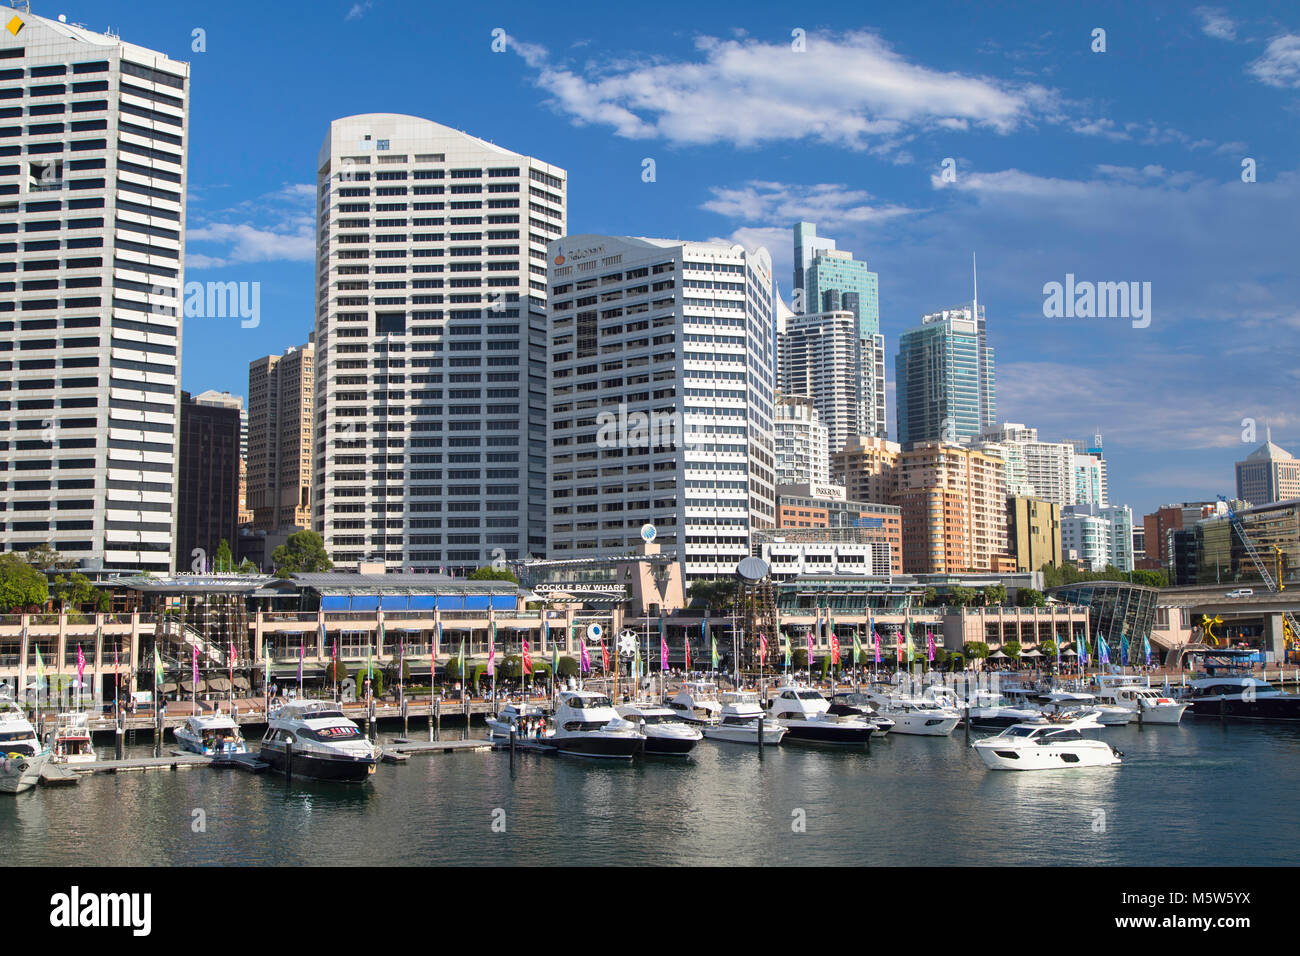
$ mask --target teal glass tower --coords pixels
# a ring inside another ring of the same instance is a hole
[[[899,442],[904,445],[924,441],[954,441],[977,437],[981,430],[996,423],[993,350],[987,346],[983,308],[976,312],[968,306],[923,316],[921,325],[900,335],[896,364],[896,398]]]

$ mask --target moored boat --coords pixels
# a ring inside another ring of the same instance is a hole
[[[375,770],[377,758],[374,748],[354,722],[346,718],[337,704],[326,701],[299,700],[285,704],[272,714],[259,751],[260,759],[279,772],[288,769],[291,776],[302,776],[321,780],[353,783],[365,781]]]
[[[513,731],[518,739],[544,739],[554,735],[554,728],[548,724],[546,712],[540,705],[524,702],[510,702],[501,708],[496,715],[490,715],[485,720],[490,737],[508,739]]]
[[[972,747],[990,770],[1010,770],[1025,771],[1112,766],[1121,763],[1122,754],[1106,742],[1083,736],[1082,730],[1099,726],[1090,716],[1081,720],[1037,722],[1016,724],[1006,728],[999,734],[973,742]]]
[[[70,764],[82,764],[95,762],[97,757],[94,751],[88,721],[88,715],[83,712],[59,713],[56,718],[56,724],[51,736],[51,761],[55,763]]]
[[[230,716],[221,714],[189,716],[184,725],[173,730],[174,736],[183,749],[189,752],[209,756],[218,756],[247,753],[247,746],[239,726]]]
[[[785,741],[827,745],[858,746],[868,743],[876,729],[875,725],[857,716],[829,713],[830,704],[820,692],[810,687],[789,683],[778,688],[776,695],[768,701],[768,713],[787,729]]]
[[[560,692],[554,716],[555,733],[543,741],[563,754],[601,759],[631,759],[643,751],[646,739],[636,725],[618,716],[606,695],[584,690],[566,690]]]
[[[757,694],[749,691],[740,691],[722,695],[719,722],[703,727],[703,734],[707,739],[735,743],[772,746],[779,744],[787,733],[786,728],[779,722],[768,717],[760,702]]]
[[[635,701],[618,707],[616,711],[620,717],[638,726],[640,731],[645,737],[645,753],[666,756],[683,756],[690,753],[703,736],[699,727],[688,725],[678,718],[675,711],[663,705],[645,701]]]

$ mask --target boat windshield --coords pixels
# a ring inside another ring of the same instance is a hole
[[[799,700],[818,700],[823,699],[821,694],[816,691],[801,691],[796,694]]]
[[[0,743],[15,741],[19,741],[30,740],[35,734],[31,731],[18,731],[14,732],[0,732]]]
[[[570,703],[575,709],[590,709],[607,707],[611,706],[609,698],[603,696],[597,695],[585,698],[579,697],[573,697]]]
[[[1039,728],[1024,727],[1018,726],[1012,726],[1005,731],[1005,736],[1012,737],[1027,737],[1038,733]]]

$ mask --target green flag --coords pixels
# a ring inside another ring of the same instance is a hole
[[[39,650],[39,646],[35,646],[35,661],[36,679],[38,684],[37,693],[39,694],[40,689],[39,684],[44,681],[45,671],[44,664]]]
[[[712,669],[716,671],[719,666],[719,657],[716,642],[716,638],[711,638],[711,663]]]
[[[160,691],[164,680],[164,670],[157,645],[155,643],[154,650],[155,690]]]
[[[462,638],[459,646],[459,650],[457,659],[458,663],[458,671],[462,680],[464,680],[465,674],[464,638]]]
[[[859,632],[855,630],[853,638],[853,661],[855,666],[859,663],[862,650]]]
[[[553,679],[558,673],[558,641],[552,642],[551,653],[551,661],[552,673]]]
[[[787,670],[791,667],[791,649],[789,640],[783,635],[781,639],[782,648],[784,653],[784,664]]]

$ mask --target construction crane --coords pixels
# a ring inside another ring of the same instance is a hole
[[[1237,532],[1238,536],[1261,577],[1271,593],[1280,593],[1283,589],[1280,579],[1280,548],[1274,547],[1278,557],[1278,575],[1276,579],[1270,572],[1258,552],[1239,517],[1223,494],[1217,498],[1224,503],[1231,526]],[[1292,635],[1300,633],[1300,625],[1290,611],[1282,610],[1284,621],[1284,631],[1289,630]]]

